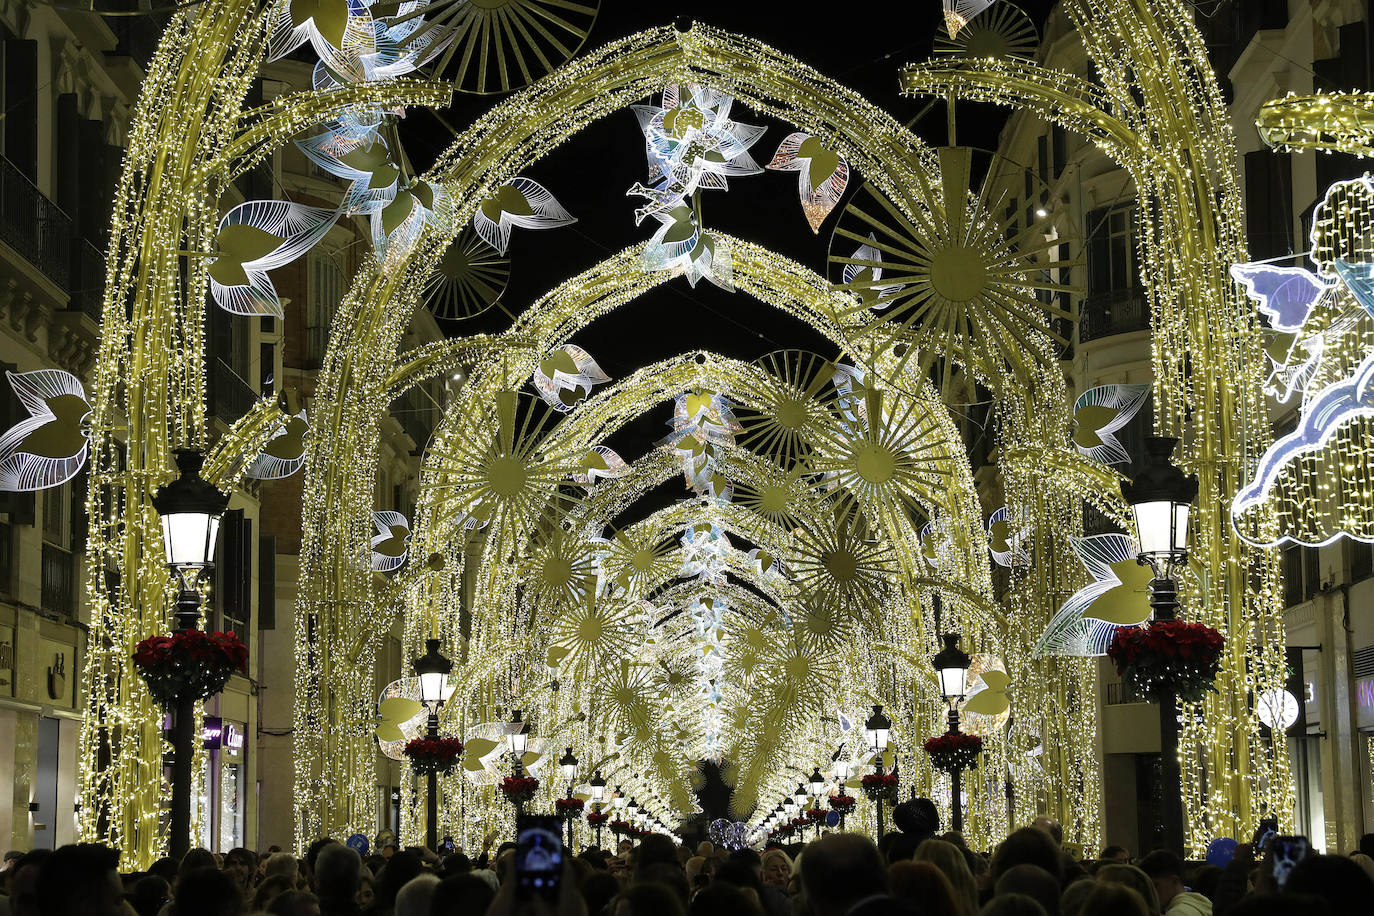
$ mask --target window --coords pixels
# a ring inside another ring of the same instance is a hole
[[[43,535],[46,542],[65,547],[69,546],[69,524],[71,495],[70,482],[45,490],[43,494]]]
[[[1350,581],[1357,581],[1374,575],[1374,545],[1367,543],[1347,538],[1345,540],[1346,559]]]
[[[1131,290],[1138,286],[1138,272],[1135,237],[1135,204],[1093,210],[1088,216],[1087,227],[1089,243],[1089,295],[1094,296]]]
[[[1282,568],[1285,606],[1290,607],[1300,604],[1316,595],[1320,588],[1320,548],[1298,545],[1290,545],[1284,549],[1282,557]]]
[[[309,262],[309,289],[307,311],[306,363],[308,368],[318,368],[322,362],[327,348],[330,321],[343,295],[344,279],[342,271],[329,254],[319,253],[311,256]]]

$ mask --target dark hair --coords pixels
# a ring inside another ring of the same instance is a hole
[[[257,888],[252,900],[252,909],[257,910],[263,910],[273,900],[278,896],[294,889],[291,879],[284,875],[274,875],[265,878]]]
[[[879,844],[879,849],[888,864],[912,859],[919,844],[925,840],[928,836],[895,831],[884,835]]]
[[[213,854],[206,849],[197,847],[189,850],[184,854],[178,865],[177,875],[180,877],[202,868],[217,868],[218,865]]]
[[[178,880],[175,897],[172,904],[172,916],[237,916],[242,911],[243,901],[240,889],[230,876],[216,868],[200,868],[181,875]]]
[[[452,875],[444,879],[435,887],[430,906],[430,916],[484,916],[495,896],[495,890],[487,882],[469,872]]]
[[[1200,893],[1210,900],[1215,898],[1217,888],[1224,873],[1223,868],[1210,864],[1203,864],[1190,874],[1186,882],[1193,891]]]
[[[1125,848],[1119,845],[1110,845],[1103,848],[1100,857],[1102,859],[1110,859],[1124,853],[1129,854]]]
[[[888,889],[888,875],[876,846],[867,837],[857,834],[830,834],[808,845],[801,859],[801,876],[803,888],[815,916],[827,916],[848,911],[855,903],[867,897],[886,893]]]
[[[1182,860],[1175,854],[1169,850],[1159,849],[1151,852],[1135,863],[1149,878],[1175,877],[1182,881],[1184,874],[1184,868]]]
[[[660,861],[637,867],[633,877],[633,884],[655,884],[665,887],[675,895],[685,908],[692,894],[684,872],[675,862],[671,863]]]
[[[1033,898],[1024,894],[1014,893],[995,896],[980,910],[980,916],[1046,916],[1044,908]]]
[[[225,856],[224,860],[226,865],[232,860],[238,859],[248,866],[251,870],[256,868],[257,864],[257,857],[255,853],[243,847],[237,847],[230,850]]]
[[[1310,856],[1297,864],[1292,870],[1285,889],[1288,893],[1309,895],[1326,900],[1334,913],[1355,913],[1366,909],[1374,897],[1374,880],[1358,865],[1348,857],[1319,854]]]
[[[960,899],[948,877],[934,864],[930,862],[900,861],[888,867],[893,897],[917,903],[922,913],[931,916],[957,916],[968,911],[968,902]]]
[[[1322,898],[1304,894],[1283,893],[1279,894],[1263,893],[1249,893],[1238,900],[1235,904],[1225,911],[1227,916],[1327,916],[1328,911]]]
[[[620,891],[620,882],[603,867],[601,870],[595,870],[579,882],[579,890],[585,902],[589,916],[598,916],[605,907]]]
[[[760,868],[762,864],[762,859],[759,853],[751,848],[746,847],[731,851],[727,858],[727,862],[741,863],[752,868]]]
[[[34,889],[39,912],[45,916],[73,916],[85,912],[101,912],[100,901],[105,888],[109,884],[111,874],[117,875],[118,852],[108,847],[93,842],[62,846],[42,859]],[[32,860],[27,855],[21,862],[20,867]]]
[[[452,876],[465,874],[472,871],[472,862],[466,854],[459,852],[455,852],[445,857],[442,863],[442,871],[445,876]]]
[[[177,860],[165,856],[156,860],[148,869],[147,875],[161,877],[169,883],[175,880],[179,870]]]
[[[390,858],[374,884],[374,910],[387,911],[393,908],[396,895],[403,886],[423,871],[421,862],[414,854],[407,851],[399,851]]]
[[[657,834],[652,834],[643,838],[634,853],[634,862],[636,871],[650,865],[658,863],[668,863],[680,869],[681,865],[677,856],[676,844],[668,837]]]
[[[715,882],[723,882],[739,888],[750,888],[760,892],[762,886],[761,878],[757,866],[752,866],[732,855],[724,863],[717,867],[714,878]]]
[[[1010,893],[1023,894],[1037,900],[1049,916],[1059,916],[1061,894],[1059,882],[1053,875],[1036,865],[1023,864],[1010,867],[997,881],[995,887],[995,895],[999,896]]]
[[[1359,841],[1358,851],[1374,859],[1374,833],[1367,833],[1362,835]]]
[[[304,891],[288,891],[279,895],[272,900],[266,911],[273,916],[297,916],[298,909],[303,905],[319,903],[319,898],[314,894]]]
[[[998,847],[992,857],[990,869],[994,882],[1013,867],[1024,864],[1038,866],[1049,873],[1058,881],[1062,880],[1060,850],[1050,835],[1043,830],[1032,827],[1024,827],[1012,832]]]
[[[145,875],[136,882],[132,892],[128,896],[130,905],[139,916],[156,916],[169,898],[169,882],[159,875]]]
[[[619,916],[616,900],[627,904],[630,912],[628,916],[687,916],[684,907],[678,896],[670,889],[661,884],[651,883],[634,884],[625,890],[611,903],[612,911],[611,916]]]
[[[689,909],[689,916],[763,916],[762,907],[747,895],[736,885],[715,881],[698,892]]]
[[[1080,916],[1152,916],[1151,908],[1145,899],[1133,889],[1123,884],[1108,882],[1097,882],[1097,886],[1087,895],[1079,912]]]
[[[338,842],[328,837],[321,837],[311,843],[307,849],[305,859],[309,866],[312,873],[315,871],[316,862],[320,852],[324,847]]]

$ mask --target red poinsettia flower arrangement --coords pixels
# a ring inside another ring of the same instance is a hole
[[[896,792],[898,785],[898,778],[896,774],[890,773],[872,773],[863,776],[861,782],[862,787],[867,797],[871,800],[875,800],[891,796]]]
[[[924,748],[931,758],[932,765],[937,769],[949,772],[956,770],[976,769],[979,755],[983,749],[983,740],[981,736],[958,733],[948,733],[927,739],[924,743]]]
[[[805,816],[808,821],[813,824],[817,824],[825,820],[828,812],[818,808],[811,808],[806,810]]]
[[[509,802],[516,805],[522,805],[532,799],[540,784],[537,778],[525,776],[510,776],[504,778],[499,785],[501,791]]]
[[[1220,632],[1204,624],[1174,620],[1153,622],[1149,626],[1117,629],[1107,650],[1119,673],[1140,695],[1156,700],[1172,691],[1183,702],[1198,702],[1211,689],[1219,670],[1220,658],[1225,641]]]
[[[618,819],[611,822],[610,829],[613,834],[620,836],[628,834],[634,829],[630,823]]]
[[[149,692],[159,703],[173,703],[180,699],[203,700],[220,693],[234,671],[247,673],[248,649],[235,634],[191,629],[175,631],[171,636],[154,636],[137,643],[133,661],[148,685]]]
[[[419,773],[427,773],[431,771],[438,773],[448,773],[462,754],[464,746],[462,741],[456,738],[436,738],[420,737],[408,741],[401,752],[410,762],[413,769]]]
[[[795,833],[796,827],[790,822],[788,823],[783,823],[773,831],[773,834],[779,837],[790,837]]]
[[[856,804],[856,799],[851,796],[842,794],[829,797],[828,801],[831,808],[837,812],[842,814],[846,814],[852,811]]]
[[[559,798],[555,800],[555,810],[559,817],[565,821],[573,820],[580,816],[585,807],[585,803],[581,798]]]
[[[606,824],[609,819],[609,815],[602,812],[589,812],[586,817],[586,821],[590,826],[597,827]]]

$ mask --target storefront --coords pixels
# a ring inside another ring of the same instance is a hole
[[[205,768],[202,772],[200,805],[201,809],[201,845],[208,850],[222,853],[245,845],[249,779],[247,766],[246,723],[215,716],[206,716],[203,721],[202,738],[205,751]]]

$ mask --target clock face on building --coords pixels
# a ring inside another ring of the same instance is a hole
[[[1257,703],[1256,711],[1260,721],[1271,729],[1282,731],[1287,729],[1297,720],[1299,709],[1297,699],[1288,691],[1279,687],[1261,693]]]

